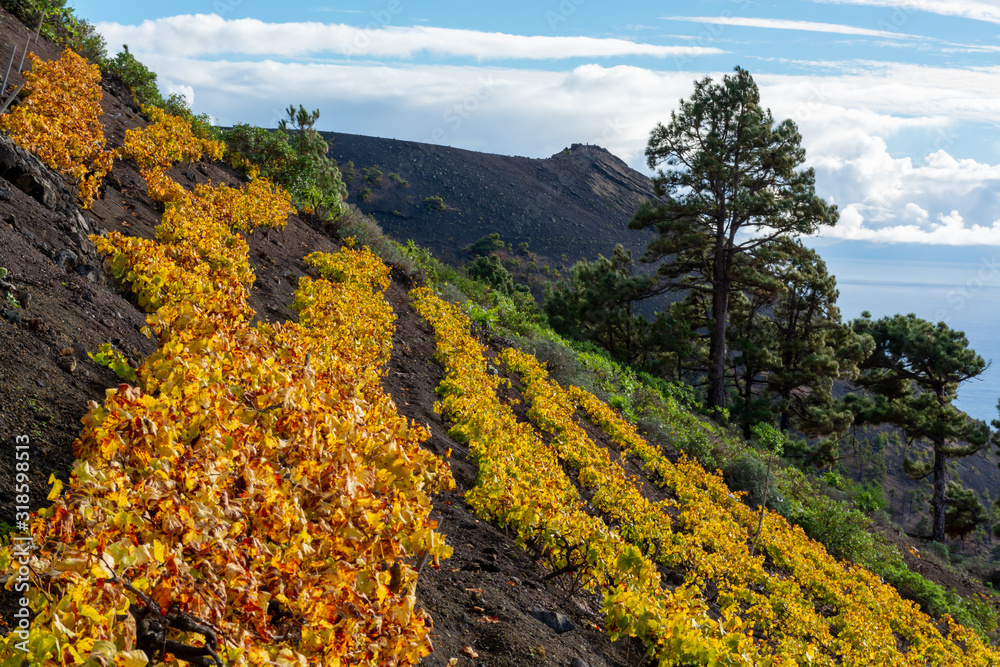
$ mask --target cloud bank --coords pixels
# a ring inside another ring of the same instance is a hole
[[[116,23],[101,23],[97,26],[109,44],[141,44],[144,52],[179,53],[200,57],[233,54],[250,56],[295,57],[329,54],[339,56],[411,59],[422,54],[446,57],[468,57],[484,60],[594,58],[632,56],[667,57],[695,57],[724,52],[714,47],[653,45],[614,38],[543,36],[528,36],[423,26],[368,28],[314,22],[268,23],[255,19],[228,20],[214,15],[185,15],[145,21],[135,27]]]
[[[994,23],[1000,23],[1000,9],[995,2],[991,2],[984,0],[811,0],[827,4],[842,4],[860,6],[870,6],[891,8],[911,12],[925,12],[948,16],[952,16]]]
[[[728,73],[716,71],[679,71],[638,66],[585,64],[566,69],[441,63],[416,54],[461,56],[491,60],[538,60],[630,54],[677,56],[677,49],[615,39],[530,37],[426,28],[372,30],[362,58],[350,58],[345,45],[329,41],[331,35],[342,34],[346,45],[358,29],[317,24],[265,24],[258,21],[191,21],[191,17],[176,17],[134,26],[100,26],[110,44],[124,43],[160,76],[160,82],[194,100],[196,111],[209,111],[223,126],[242,121],[273,128],[290,103],[321,109],[320,128],[435,143],[477,150],[542,158],[577,142],[600,144],[645,172],[643,152],[650,132],[657,122],[667,122],[679,99],[690,96],[693,80]],[[994,127],[1000,112],[1000,67],[942,67],[863,61],[799,63],[808,74],[755,74],[763,101],[778,119],[792,118],[799,126],[820,194],[840,206],[842,222],[825,237],[881,242],[1000,246],[1000,164],[954,157],[960,143],[974,141],[976,132]],[[310,60],[282,60],[311,53]],[[317,59],[320,53],[335,54],[337,58]],[[698,65],[685,54],[684,64]]]
[[[696,17],[676,16],[662,17],[666,20],[732,26],[771,29],[804,31],[899,39],[911,39],[911,36],[902,33],[862,28],[847,25],[795,20],[741,17],[710,16]]]

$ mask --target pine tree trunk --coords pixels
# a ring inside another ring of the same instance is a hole
[[[785,406],[780,415],[780,422],[779,429],[786,432],[790,427],[790,410]],[[784,400],[784,405],[787,406],[790,392],[784,392],[782,396]]]
[[[944,446],[944,438],[934,440],[935,455],[933,472],[934,476],[934,487],[932,501],[933,523],[932,540],[943,543],[946,539],[945,532],[945,522],[946,500],[945,496],[946,478],[946,458],[941,451]]]
[[[727,282],[717,281],[714,287],[712,297],[712,309],[713,323],[710,341],[708,377],[708,408],[726,408],[725,383],[726,335],[729,291]]]

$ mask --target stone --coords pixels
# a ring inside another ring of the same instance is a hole
[[[16,326],[21,324],[22,320],[22,314],[20,309],[13,309],[7,310],[4,314],[5,319],[12,324]]]
[[[95,283],[98,282],[98,271],[95,266],[88,264],[78,264],[75,268],[76,273],[86,278],[90,281]]]
[[[52,182],[38,174],[32,173],[22,173],[14,182],[16,186],[26,194],[30,196],[43,205],[50,209],[54,209],[58,203],[58,196],[55,187]]]
[[[12,197],[12,191],[8,188],[0,187],[0,201],[3,201],[7,202],[11,201]]]
[[[23,287],[18,290],[17,294],[17,298],[20,304],[23,309],[27,309],[31,303],[32,297],[30,292],[25,288]]]
[[[79,341],[74,341],[71,346],[73,352],[77,357],[82,359],[88,357],[88,351],[85,344]]]
[[[57,360],[57,364],[65,371],[72,374],[76,369],[77,365],[77,360],[75,356],[71,355],[64,356],[60,356]]]
[[[571,662],[570,667],[589,667],[588,663],[576,656]]]
[[[549,627],[558,634],[562,634],[574,630],[575,626],[570,621],[568,617],[561,613],[534,609],[529,611],[529,615],[543,623]]]
[[[57,266],[68,272],[76,267],[79,260],[78,255],[71,250],[65,248],[56,252],[54,260]]]

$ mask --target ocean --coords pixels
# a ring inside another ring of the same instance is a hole
[[[932,322],[945,321],[951,328],[965,332],[970,347],[992,365],[979,378],[965,382],[960,386],[956,405],[971,416],[988,422],[998,417],[997,403],[1000,398],[1000,247],[952,247],[904,245],[888,246],[854,242],[842,242],[825,247],[818,243],[812,244],[827,263],[829,271],[836,276],[840,295],[838,304],[845,321],[855,318],[867,309],[876,318],[888,315],[913,313]]]

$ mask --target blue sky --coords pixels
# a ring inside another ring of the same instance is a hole
[[[760,86],[763,102],[779,117],[797,121],[821,194],[841,207],[842,220],[826,239],[895,244],[1000,245],[1000,7],[995,0],[704,0],[697,2],[571,0],[487,2],[417,2],[413,0],[374,0],[370,2],[200,0],[148,3],[75,0],[76,13],[98,25],[114,51],[124,43],[160,76],[162,88],[187,95],[198,112],[208,112],[221,124],[246,122],[273,127],[291,102],[322,110],[320,128],[450,145],[491,152],[544,158],[575,142],[598,143],[644,171],[643,150],[650,131],[704,75],[718,77],[739,65],[751,71]]]

